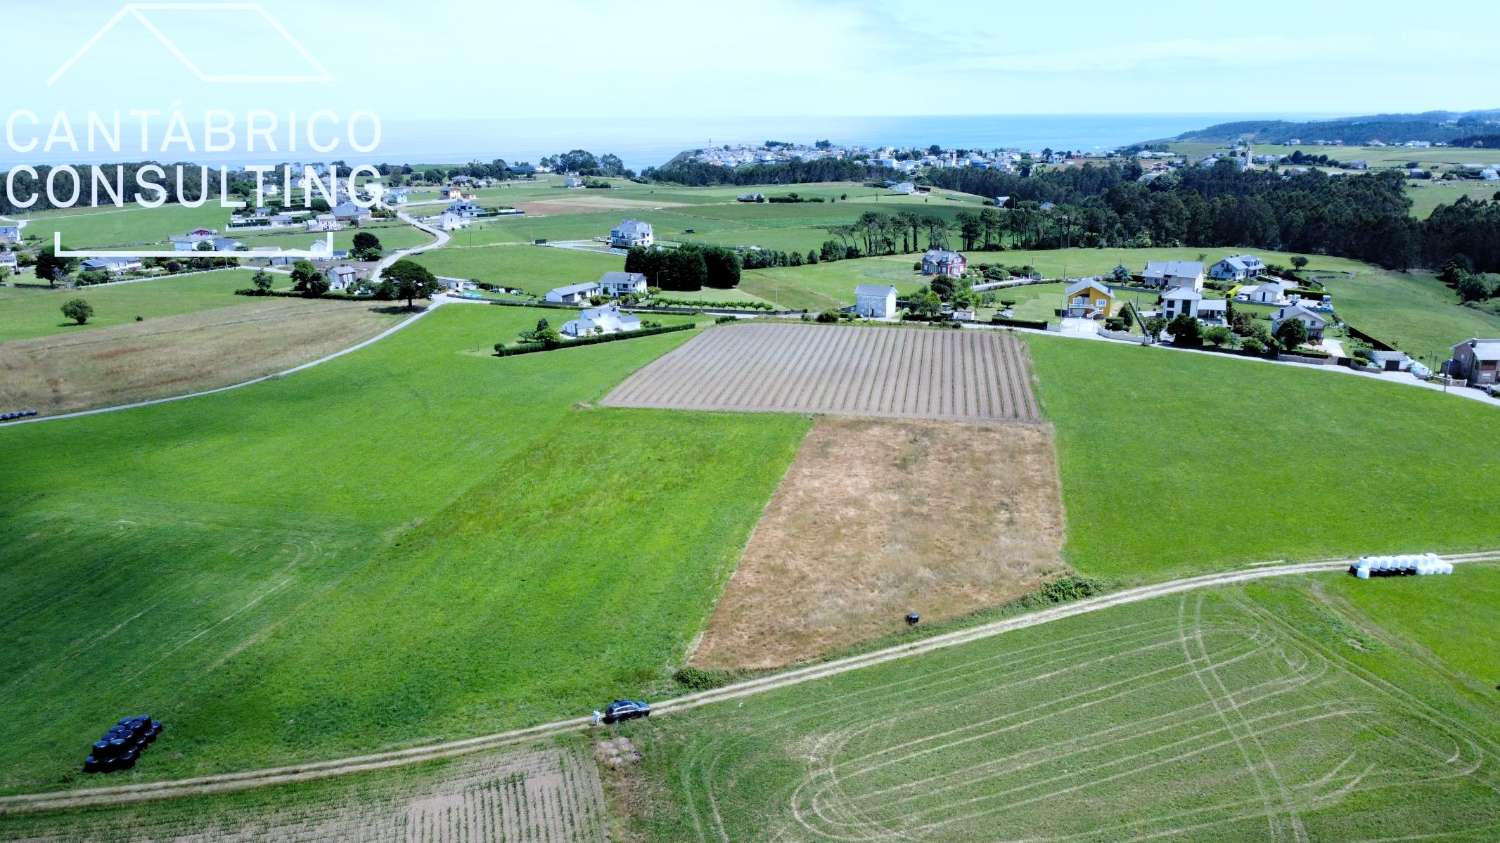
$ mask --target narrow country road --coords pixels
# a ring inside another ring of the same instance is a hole
[[[1284,576],[1345,570],[1354,560],[1346,559],[1304,563],[1274,563],[1132,588],[861,654],[769,675],[652,704],[654,715],[670,714],[851,672],[884,663],[997,636],[1009,632],[1114,607],[1194,590]],[[342,759],[168,781],[0,797],[0,814],[75,808],[234,791],[384,769],[487,750],[546,737],[589,730],[591,718],[578,717],[500,733]],[[1500,549],[1440,557],[1455,564],[1500,560]]]

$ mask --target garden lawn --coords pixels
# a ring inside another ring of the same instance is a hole
[[[134,322],[137,316],[149,319],[253,302],[233,294],[236,289],[249,287],[254,271],[240,269],[219,271],[87,287],[74,290],[0,286],[0,342],[61,333],[85,331],[98,327]],[[62,316],[61,305],[75,298],[82,298],[93,307],[94,315],[83,327]]]
[[[168,728],[132,773],[111,777],[112,784],[289,763],[485,733],[586,713],[611,698],[644,693],[682,659],[809,424],[802,418],[587,408],[626,375],[692,336],[686,332],[501,359],[488,352],[555,311],[450,305],[366,349],[297,374],[229,393],[130,411],[0,429],[0,579],[0,677],[3,792],[100,783],[77,772],[90,741],[122,715],[149,711]]]
[[[1480,482],[1500,470],[1500,453],[1492,445],[1500,415],[1494,407],[1429,390],[1260,361],[1031,335],[1028,339],[1044,410],[1056,428],[1064,502],[1068,520],[1067,559],[1084,573],[1126,581],[1155,580],[1272,559],[1302,560],[1381,553],[1500,548],[1500,526],[1472,514],[1500,507],[1500,484]]]

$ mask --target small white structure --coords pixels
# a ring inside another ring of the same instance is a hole
[[[471,281],[455,278],[444,277],[438,279],[445,289],[451,292],[462,293],[474,291],[478,289],[477,285]]]
[[[565,323],[560,330],[562,335],[574,338],[634,331],[641,328],[640,320],[634,315],[621,312],[615,304],[582,310],[578,318]]]
[[[8,270],[12,275],[19,271],[18,253],[6,251],[0,251],[0,269]]]
[[[569,189],[582,188],[584,187],[584,183],[582,179],[576,176],[567,176],[564,181],[564,186]]]
[[[877,285],[861,284],[856,286],[856,296],[855,313],[859,316],[872,319],[894,319],[897,312],[897,291],[895,287],[887,285]]]
[[[1288,304],[1286,295],[1289,285],[1284,281],[1277,279],[1267,279],[1245,293],[1246,301],[1261,304],[1277,306]]]
[[[357,273],[354,267],[345,265],[336,265],[328,268],[325,273],[331,291],[345,291],[352,290],[357,282]]]
[[[895,183],[890,189],[894,193],[900,195],[911,195],[916,192],[916,188],[913,182],[907,182]]]
[[[644,295],[649,287],[645,274],[635,273],[612,271],[603,274],[597,283],[604,293],[612,297],[618,298],[625,295]]]
[[[653,227],[648,223],[641,221],[628,219],[623,221],[610,232],[610,245],[615,248],[650,247],[655,244]]]
[[[470,224],[470,219],[457,214],[445,212],[441,216],[438,221],[438,227],[447,232],[451,232],[464,229]]]
[[[306,231],[313,232],[328,232],[341,230],[343,226],[334,215],[330,214],[319,214],[313,219],[308,221],[305,226]]]
[[[11,225],[0,225],[0,244],[9,245],[19,245],[22,241],[22,226],[18,224]]]
[[[372,212],[367,208],[361,207],[352,201],[345,201],[336,206],[331,213],[337,222],[359,222],[366,221],[372,218]]]
[[[552,303],[577,304],[587,302],[591,297],[600,293],[602,288],[595,282],[584,282],[548,290],[544,297],[545,301]]]
[[[1228,304],[1225,299],[1209,299],[1190,287],[1184,286],[1168,290],[1162,297],[1162,316],[1170,321],[1180,315],[1186,315],[1205,323],[1217,325],[1224,324],[1226,320]]]
[[[466,218],[472,219],[481,216],[483,212],[483,207],[472,201],[466,200],[451,203],[446,209],[445,214],[452,214]]]

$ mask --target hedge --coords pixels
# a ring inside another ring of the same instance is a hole
[[[509,346],[503,343],[497,343],[494,347],[496,356],[503,357],[569,348],[694,329],[695,323],[644,328],[634,331],[584,337],[549,346],[541,343],[521,343]]]
[[[998,316],[991,317],[991,324],[1033,329],[1042,330],[1046,330],[1048,325],[1046,321],[1024,320]]]

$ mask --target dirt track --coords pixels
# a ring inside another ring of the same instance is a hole
[[[1011,334],[992,331],[949,331],[901,328],[782,324],[746,324],[713,328],[640,370],[615,388],[602,402],[609,406],[752,412],[796,412],[965,422],[1041,420],[1025,346]]]
[[[1345,559],[1305,563],[1273,564],[1177,580],[1125,590],[866,653],[766,676],[653,704],[653,717],[765,692],[999,635],[1004,633],[1113,607],[1199,589],[1276,577],[1347,569],[1353,560]],[[73,808],[234,791],[395,767],[526,742],[554,735],[584,731],[591,726],[589,717],[580,717],[495,734],[401,750],[307,764],[143,784],[0,797],[0,814]],[[1443,560],[1456,563],[1500,560],[1500,550],[1443,556]]]

